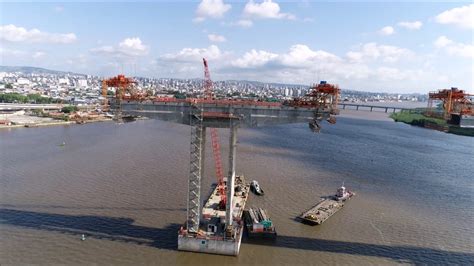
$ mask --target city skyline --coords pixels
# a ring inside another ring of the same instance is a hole
[[[216,80],[246,80],[290,84],[309,84],[323,79],[347,88],[371,91],[410,93],[414,92],[423,93],[441,88],[458,87],[472,92],[474,68],[473,64],[474,46],[472,42],[474,5],[468,2],[446,3],[364,3],[294,2],[256,1],[234,2],[215,0],[206,0],[201,2],[117,3],[2,3],[0,65],[32,66],[94,75],[109,76],[122,72],[128,75],[158,78],[202,78],[202,56],[209,60],[212,78]]]

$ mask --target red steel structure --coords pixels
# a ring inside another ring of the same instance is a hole
[[[319,111],[329,109],[330,115],[327,121],[332,124],[336,123],[335,115],[339,114],[338,106],[340,95],[340,88],[336,85],[329,84],[325,81],[322,81],[318,84],[313,86],[311,90],[308,94],[303,97],[295,99],[291,101],[287,101],[285,104],[296,107],[302,107],[313,108],[315,109],[314,120],[309,123],[309,128],[315,132],[319,132],[321,127],[319,123]]]
[[[443,89],[436,92],[430,92],[429,95],[427,115],[431,116],[435,116],[435,113],[433,109],[433,101],[441,101],[443,105],[443,119],[450,119],[452,114],[459,115],[474,115],[474,111],[473,104],[470,97],[474,96],[473,94],[469,94],[464,91],[457,88],[453,88],[449,89]]]
[[[220,142],[218,133],[217,128],[210,128],[212,148],[213,148],[213,155],[215,166],[215,171],[218,184],[217,183],[219,193],[221,199],[219,205],[221,209],[225,209],[226,205],[226,192],[225,188],[221,154]],[[210,72],[208,67],[207,60],[203,57],[204,71],[204,77],[205,75],[204,84],[204,96],[205,100],[214,100],[213,93],[213,84],[210,76]],[[212,113],[203,113],[203,116],[228,116],[228,114],[218,113],[216,114]]]

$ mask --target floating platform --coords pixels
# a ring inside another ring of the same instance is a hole
[[[244,218],[245,224],[247,229],[248,237],[257,239],[261,238],[266,239],[276,239],[277,233],[274,225],[269,216],[267,211],[261,208],[252,208],[244,211]]]
[[[202,208],[199,232],[195,234],[188,232],[183,226],[180,230],[178,236],[178,250],[225,255],[236,256],[239,254],[243,230],[243,223],[242,219],[243,213],[250,189],[250,185],[245,182],[244,176],[235,176],[235,185],[233,201],[233,219],[232,232],[226,231],[225,224],[226,209],[219,209],[220,195],[216,185]]]
[[[346,201],[353,197],[355,193],[346,190],[344,186],[341,186],[338,190],[336,195],[329,196],[324,198],[314,206],[310,209],[304,212],[298,217],[301,222],[311,225],[317,225],[321,224],[338,211],[343,208]]]

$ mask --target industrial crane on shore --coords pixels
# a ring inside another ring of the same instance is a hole
[[[469,94],[464,91],[457,88],[452,88],[450,89],[444,89],[437,92],[430,92],[429,95],[427,114],[429,116],[435,116],[433,108],[433,101],[437,100],[442,102],[443,112],[443,118],[446,120],[453,120],[456,115],[458,117],[463,115],[472,116],[474,115],[474,107],[473,103],[470,98],[474,96],[473,94]]]

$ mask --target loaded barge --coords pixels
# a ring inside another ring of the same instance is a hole
[[[275,227],[268,214],[267,211],[261,208],[252,208],[244,211],[244,219],[247,230],[248,236],[250,238],[261,238],[276,239],[277,234],[275,228]]]
[[[350,191],[349,191],[343,186],[338,189],[336,194],[325,198],[319,202],[314,206],[310,209],[304,212],[298,217],[301,222],[312,225],[317,225],[321,224],[338,211],[344,206],[346,200],[350,200],[349,199],[356,194]]]
[[[250,185],[245,182],[244,176],[235,176],[234,189],[234,193],[232,201],[233,208],[232,209],[233,222],[231,226],[232,230],[228,230],[225,223],[226,217],[226,209],[220,206],[220,198],[218,186],[216,185],[209,197],[206,201],[202,209],[199,229],[197,233],[190,233],[182,226],[178,235],[178,250],[198,252],[235,256],[239,253],[243,230],[243,224],[242,217],[243,213],[250,189]]]

